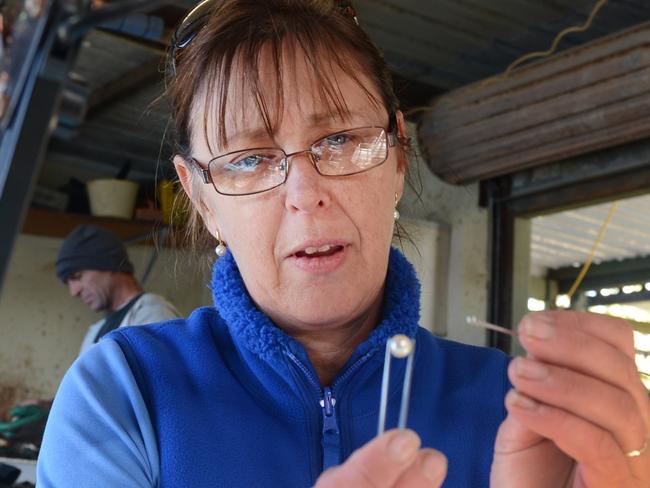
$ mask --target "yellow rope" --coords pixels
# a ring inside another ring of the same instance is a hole
[[[580,26],[572,26],[561,31],[555,38],[549,50],[529,53],[512,62],[502,74],[484,80],[477,89],[481,89],[488,85],[499,81],[503,81],[507,80],[515,69],[522,64],[533,59],[547,57],[553,55],[556,51],[562,39],[569,34],[587,31],[591,26],[596,16],[609,0],[598,0],[584,24]]]
[[[612,205],[606,218],[601,226],[598,236],[592,247],[591,251],[578,276],[567,294],[571,298],[572,298],[591,266],[596,253],[605,235],[607,229],[620,203],[616,200]]]

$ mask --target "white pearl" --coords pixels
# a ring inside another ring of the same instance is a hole
[[[394,336],[389,339],[389,346],[391,355],[397,358],[404,358],[408,356],[412,353],[413,349],[413,342],[407,335],[399,334]]]

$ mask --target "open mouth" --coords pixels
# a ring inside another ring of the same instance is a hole
[[[320,247],[307,247],[306,249],[296,252],[295,255],[298,258],[319,258],[331,256],[340,252],[344,249],[342,245],[324,245]]]

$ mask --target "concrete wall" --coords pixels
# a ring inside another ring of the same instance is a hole
[[[407,188],[399,206],[400,211],[405,217],[426,220],[448,225],[450,229],[450,244],[447,298],[447,338],[470,344],[486,345],[487,336],[484,331],[468,327],[465,323],[465,317],[472,314],[485,319],[487,311],[487,293],[489,272],[488,257],[488,212],[478,206],[478,184],[459,186],[447,184],[438,178],[431,172],[423,159],[417,156],[417,149],[411,165],[412,178],[415,182],[416,189]],[[411,133],[414,137],[414,126],[409,126]]]
[[[29,235],[19,235],[0,297],[0,410],[17,400],[33,397],[52,398],[64,373],[76,357],[83,337],[89,325],[99,319],[102,315],[91,312],[81,300],[70,297],[65,286],[55,278],[54,268],[55,256],[63,240]],[[188,260],[188,256],[173,250],[163,250],[145,286],[146,290],[166,296],[184,315],[200,305],[211,303],[210,293],[206,286],[208,276]],[[146,265],[151,248],[143,246],[130,246],[129,253],[139,278]]]
[[[448,260],[450,239],[448,226],[421,219],[416,220],[400,217],[401,228],[408,234],[408,240],[395,238],[393,242],[393,246],[400,247],[407,258],[414,266],[421,286],[420,303],[420,326],[439,336],[447,336],[447,318]]]

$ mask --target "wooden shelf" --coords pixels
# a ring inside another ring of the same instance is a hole
[[[97,217],[89,215],[58,212],[32,207],[28,211],[22,230],[24,234],[61,238],[66,237],[76,226],[84,224],[93,224],[106,228],[124,240],[128,240],[142,236],[150,235],[152,238],[155,232],[166,228],[160,221],[138,221],[104,217]],[[153,239],[149,238],[144,242],[151,243]]]

